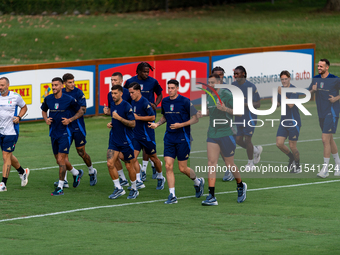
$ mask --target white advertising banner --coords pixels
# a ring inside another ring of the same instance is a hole
[[[94,71],[87,71],[81,70],[60,68],[60,69],[55,68],[53,69],[49,69],[29,70],[5,73],[1,73],[1,77],[6,76],[10,82],[9,90],[16,92],[22,96],[28,108],[27,114],[24,120],[33,120],[42,118],[40,107],[45,97],[52,93],[51,82],[54,77],[62,77],[66,73],[70,73],[74,75],[75,79],[75,86],[83,91],[86,99],[87,107],[87,114],[94,114]]]

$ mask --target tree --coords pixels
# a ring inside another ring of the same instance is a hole
[[[340,11],[340,0],[328,0],[326,4],[325,9],[331,11]]]

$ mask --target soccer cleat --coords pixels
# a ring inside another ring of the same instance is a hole
[[[204,184],[205,182],[203,177],[197,179],[201,182],[200,183],[198,186],[194,185],[194,187],[196,191],[196,198],[198,198],[202,196],[204,192]]]
[[[96,185],[97,181],[97,171],[98,170],[94,169],[94,173],[93,174],[89,174],[90,178],[90,186],[92,186]]]
[[[145,186],[143,182],[142,181],[138,181],[137,179],[136,184],[136,186],[137,190],[145,188]],[[126,189],[131,190],[132,190],[132,187],[130,186]]]
[[[240,203],[244,201],[245,201],[246,198],[247,184],[243,182],[243,187],[237,187],[238,197],[237,202]]]
[[[64,194],[63,189],[62,189],[59,187],[58,187],[50,194],[53,196],[65,195]]]
[[[259,152],[258,153],[254,153],[254,164],[256,164],[260,162],[260,156],[263,150],[262,146],[258,145],[260,146],[256,146]]]
[[[142,182],[146,181],[146,172],[145,172],[142,170],[140,170],[140,175],[141,181],[144,181]]]
[[[115,188],[113,192],[108,198],[111,199],[115,199],[125,194],[126,193],[124,189],[122,187],[121,189]]]
[[[301,173],[302,171],[302,169],[300,165],[293,165],[291,168],[290,173],[297,174]]]
[[[218,203],[215,197],[210,194],[209,194],[206,199],[205,201],[202,201],[202,205],[207,206],[211,206],[218,205]]]
[[[122,180],[120,177],[119,179],[121,187],[122,186],[129,186],[129,182],[125,179],[126,180]]]
[[[137,198],[137,197],[139,194],[138,190],[131,189],[131,190],[128,197],[126,198],[129,199],[133,199]]]
[[[7,188],[4,182],[1,182],[0,185],[0,192],[7,191]]]
[[[63,188],[69,188],[69,185],[67,180],[65,180],[64,183]],[[57,187],[58,187],[59,181],[59,180],[55,182],[54,181],[54,186]]]
[[[233,181],[234,179],[234,177],[231,171],[227,170],[225,173],[224,177],[222,179],[224,182],[229,181]]]
[[[295,160],[293,159],[289,159],[289,161],[288,166],[287,166],[289,171],[291,171],[295,164]]]
[[[25,168],[27,169],[24,169],[24,174],[21,175],[20,173],[19,176],[21,180],[21,186],[23,187],[27,185],[28,181],[28,177],[30,173],[30,172],[29,168]]]
[[[161,178],[157,178],[157,185],[156,190],[162,190],[164,189],[164,185],[166,180],[164,176]]]
[[[152,175],[152,179],[157,179],[157,172],[155,166],[152,166],[152,170],[153,174]]]
[[[173,204],[178,203],[177,198],[176,196],[172,196],[174,195],[170,193],[169,197],[168,195],[168,200],[163,203],[168,204]]]
[[[248,163],[245,167],[245,172],[251,172],[256,171],[256,167],[252,164]]]
[[[82,178],[84,172],[82,172],[84,171],[80,169],[79,171],[78,169],[79,173],[77,176],[73,176],[74,180],[73,185],[74,188],[77,188],[79,186],[81,178]]]
[[[317,177],[323,178],[327,178],[329,175],[328,171],[328,167],[324,166],[321,170],[317,175]]]

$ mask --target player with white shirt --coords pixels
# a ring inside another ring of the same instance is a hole
[[[16,168],[19,174],[21,181],[21,186],[26,186],[28,182],[28,177],[30,172],[28,168],[24,169],[21,167],[16,157],[12,154],[15,149],[16,144],[18,139],[19,129],[19,123],[21,119],[27,111],[27,107],[24,101],[20,95],[12,91],[9,91],[9,80],[5,77],[0,77],[0,82],[0,144],[4,161],[2,170],[3,176],[2,180],[0,183],[0,192],[8,190],[6,186],[9,175],[10,170],[12,165]],[[18,115],[17,113],[17,109],[18,105],[21,108]]]

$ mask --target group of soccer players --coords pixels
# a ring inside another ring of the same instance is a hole
[[[188,98],[178,94],[179,84],[178,80],[168,80],[167,87],[169,96],[163,99],[162,89],[157,80],[148,75],[153,67],[144,61],[137,66],[136,75],[128,80],[123,88],[122,73],[114,73],[111,78],[112,87],[108,95],[108,104],[104,106],[104,113],[112,118],[106,127],[111,128],[107,153],[107,167],[114,184],[114,191],[108,198],[115,199],[125,194],[124,186],[128,186],[129,194],[127,199],[135,199],[139,194],[139,190],[145,188],[147,163],[151,161],[153,172],[153,178],[158,180],[156,190],[163,190],[167,180],[170,194],[164,204],[173,204],[178,202],[175,192],[174,162],[177,157],[179,170],[193,180],[197,199],[203,195],[205,180],[197,177],[194,171],[188,165],[191,143],[190,126],[198,122],[203,116],[201,111],[197,111]],[[223,84],[224,70],[220,67],[214,67],[208,81],[208,88],[217,93],[207,101],[208,113],[210,119],[207,140],[208,167],[215,167],[220,154],[229,170],[223,178],[224,182],[236,179],[238,194],[237,202],[242,203],[246,198],[247,185],[242,181],[238,167],[233,163],[236,144],[247,150],[248,162],[244,171],[252,171],[259,161],[263,148],[252,144],[251,140],[255,130],[257,116],[250,111],[247,104],[248,96],[248,88],[251,88],[254,108],[260,108],[260,96],[255,85],[248,81],[244,66],[237,66],[234,70],[235,81],[231,84],[239,87],[244,95],[245,113],[241,116],[235,116],[237,132],[228,125],[215,126],[213,119],[233,119],[233,97],[228,89],[215,88],[215,84]],[[86,132],[83,116],[86,111],[86,101],[83,92],[74,86],[74,76],[68,72],[61,78],[57,77],[52,80],[52,94],[46,97],[41,106],[43,119],[50,128],[50,134],[53,153],[59,166],[59,180],[54,183],[56,187],[52,194],[54,196],[63,195],[63,189],[68,187],[67,170],[73,174],[73,188],[78,186],[84,172],[73,167],[68,159],[69,148],[73,140],[78,153],[88,167],[91,187],[97,184],[97,170],[93,168],[90,156],[85,152]],[[340,161],[333,135],[336,131],[340,108],[339,101],[340,80],[328,72],[330,62],[326,59],[321,59],[318,64],[319,75],[315,76],[309,88],[311,93],[316,93],[316,101],[324,148],[324,166],[317,176],[325,178],[329,175],[328,167],[331,153],[335,161],[335,176],[340,176]],[[16,93],[8,90],[9,80],[3,76],[0,80],[0,141],[4,161],[3,170],[3,178],[0,184],[0,191],[7,191],[6,185],[11,165],[17,169],[23,187],[27,184],[30,171],[22,168],[18,161],[12,153],[18,138],[18,123],[27,111],[27,107],[21,97]],[[298,107],[290,103],[286,107],[286,116],[281,116],[281,120],[291,119],[278,127],[276,141],[277,147],[289,157],[288,166],[292,173],[301,173],[300,159],[297,143],[301,127],[301,122]],[[167,124],[164,139],[164,155],[166,178],[162,174],[162,164],[156,153],[155,129],[166,122]],[[215,191],[216,171],[210,171],[208,176],[209,194],[201,205],[217,205]],[[280,75],[282,87],[292,87],[290,73],[284,69]],[[162,118],[156,123],[156,107],[161,103]],[[129,175],[131,187],[124,173],[121,161],[124,162]],[[138,164],[137,157],[143,149],[143,165]],[[297,93],[286,93],[288,99],[298,98]],[[281,87],[278,87],[278,105],[281,105]],[[289,137],[289,148],[283,143]],[[240,125],[250,121],[252,125]],[[16,106],[21,108],[17,114]]]

